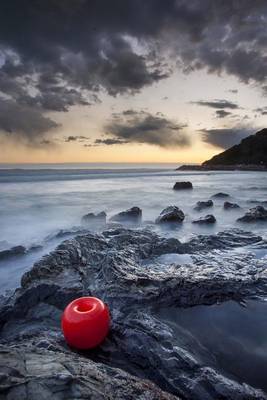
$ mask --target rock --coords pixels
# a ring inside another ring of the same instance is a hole
[[[223,198],[230,197],[229,194],[221,192],[219,192],[215,194],[211,197],[216,198]]]
[[[179,207],[175,206],[169,206],[162,211],[155,221],[156,224],[171,223],[180,223],[184,221],[185,216],[183,212]]]
[[[216,222],[216,218],[212,215],[208,214],[210,215],[207,215],[196,220],[193,220],[192,223],[199,224],[212,224]]]
[[[263,221],[267,221],[267,209],[266,209],[262,206],[257,206],[253,208],[252,208],[247,212],[246,212],[244,216],[237,219],[237,221],[244,222],[252,222]]]
[[[73,399],[160,400],[189,399],[267,400],[266,395],[262,391],[240,383],[229,377],[215,357],[212,366],[197,358],[193,347],[186,345],[187,335],[178,337],[172,327],[154,314],[155,307],[191,307],[195,305],[214,304],[221,301],[266,297],[267,284],[266,275],[266,260],[257,258],[253,252],[235,252],[230,249],[247,245],[258,244],[267,249],[267,244],[259,236],[238,229],[226,231],[215,235],[200,235],[183,244],[175,238],[164,238],[147,229],[129,229],[120,228],[106,231],[101,234],[88,233],[63,242],[56,249],[36,263],[22,278],[22,286],[10,296],[0,297],[0,398],[12,400]],[[77,352],[69,348],[64,341],[60,326],[60,317],[65,306],[74,298],[89,295],[99,297],[109,305],[112,318],[111,330],[107,338],[100,347],[91,351]],[[191,254],[190,264],[160,264],[159,259],[161,255],[170,253]]]
[[[26,249],[24,246],[18,245],[5,250],[0,251],[0,260],[3,260],[12,257],[20,256],[26,254]]]
[[[228,210],[231,209],[236,209],[241,207],[236,203],[232,203],[227,201],[225,202],[224,203],[224,209]]]
[[[187,181],[178,181],[180,182],[176,182],[173,187],[173,190],[178,190],[189,189],[193,189],[193,186],[191,182]]]
[[[110,218],[110,221],[134,223],[137,224],[141,222],[142,216],[142,210],[138,207],[133,207],[125,211],[123,211],[115,215]]]
[[[106,213],[103,211],[99,213],[98,214],[90,213],[87,214],[82,217],[82,223],[85,224],[106,224]]]
[[[213,202],[212,200],[208,200],[206,201],[198,201],[195,207],[194,208],[195,210],[200,211],[206,208],[208,208],[213,206]]]

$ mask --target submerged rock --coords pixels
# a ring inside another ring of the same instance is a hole
[[[106,224],[106,213],[103,211],[99,213],[98,214],[90,213],[87,214],[82,217],[82,223],[85,224]]]
[[[246,212],[244,216],[240,217],[237,221],[244,222],[266,221],[267,221],[267,209],[266,209],[262,206],[257,206],[253,208]]]
[[[173,190],[178,190],[189,189],[193,189],[193,186],[191,182],[187,181],[178,181],[180,182],[176,182],[173,187]]]
[[[135,223],[137,224],[141,222],[142,216],[142,210],[138,207],[133,207],[125,211],[123,211],[115,215],[110,218],[110,221],[122,222],[126,222]]]
[[[27,251],[25,247],[21,245],[17,245],[19,246],[15,246],[8,249],[2,250],[0,252],[0,260],[3,260],[12,257],[20,256],[26,254],[26,250]]]
[[[171,223],[176,222],[180,223],[184,221],[185,216],[183,212],[179,207],[175,206],[169,206],[162,211],[155,221],[156,224]]]
[[[230,197],[230,195],[226,193],[222,192],[219,192],[215,194],[211,197],[214,198],[225,198]]]
[[[236,209],[241,207],[236,203],[232,203],[227,201],[225,202],[224,203],[224,209],[228,210],[231,209]]]
[[[0,397],[16,400],[38,400],[42,398],[73,399],[83,398],[124,400],[151,399],[195,399],[262,400],[267,398],[263,391],[226,377],[214,358],[214,366],[209,366],[196,358],[192,347],[186,347],[186,336],[177,337],[171,326],[154,315],[152,310],[156,307],[189,307],[202,304],[213,304],[231,299],[239,300],[257,296],[267,296],[266,260],[256,258],[252,252],[231,252],[231,248],[260,243],[267,248],[267,244],[259,236],[236,229],[213,235],[200,235],[183,244],[175,238],[164,238],[149,230],[134,230],[118,228],[98,234],[88,233],[63,242],[52,252],[36,263],[22,278],[22,285],[12,296],[0,298],[0,375]],[[74,298],[89,295],[99,297],[109,305],[112,318],[111,330],[105,342],[98,348],[91,351],[77,352],[70,349],[64,341],[60,326],[60,317],[65,306]],[[161,265],[158,261],[161,255],[170,253],[191,254],[190,264]]]
[[[209,214],[196,220],[193,220],[192,223],[197,224],[212,224],[216,222],[216,218],[213,215]]]
[[[198,201],[195,207],[194,208],[195,210],[200,211],[206,208],[208,208],[213,206],[213,202],[212,200],[208,200],[206,201]]]

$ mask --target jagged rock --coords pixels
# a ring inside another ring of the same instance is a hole
[[[26,253],[26,249],[24,246],[18,245],[5,250],[0,251],[0,260],[6,259],[12,257],[24,255]]]
[[[176,182],[173,187],[173,190],[178,190],[189,189],[193,189],[193,186],[191,182],[187,181],[184,182],[180,181],[178,182]]]
[[[230,197],[229,194],[221,192],[219,192],[215,194],[211,197],[216,198],[223,198]]]
[[[115,215],[110,218],[110,221],[122,222],[126,222],[135,223],[137,224],[141,222],[142,216],[142,210],[138,207],[133,207],[125,211],[123,211]]]
[[[106,224],[106,213],[103,211],[99,213],[98,214],[90,213],[87,214],[82,217],[82,223],[85,224]]]
[[[228,210],[231,209],[236,209],[241,207],[236,203],[232,203],[227,201],[225,202],[224,203],[224,209]]]
[[[206,208],[208,208],[213,206],[213,202],[212,200],[208,200],[206,201],[198,201],[195,207],[194,208],[195,210],[200,211]]]
[[[179,207],[175,206],[169,206],[162,211],[155,221],[156,224],[171,223],[175,222],[176,223],[180,223],[184,220],[185,216],[183,212]]]
[[[212,224],[216,222],[216,218],[213,215],[209,214],[196,220],[193,220],[192,223],[199,224]]]
[[[264,221],[267,221],[267,209],[266,209],[262,206],[257,206],[253,208],[252,208],[247,212],[246,212],[244,216],[240,217],[237,221],[244,222]]]
[[[169,325],[157,318],[153,313],[153,307],[189,307],[202,304],[213,304],[231,299],[239,300],[257,296],[266,296],[267,285],[266,264],[265,259],[257,259],[252,252],[230,252],[232,248],[255,244],[267,245],[260,237],[237,229],[220,233],[216,235],[198,236],[185,243],[181,243],[175,238],[164,238],[149,230],[120,229],[108,230],[100,234],[87,233],[65,241],[52,252],[36,263],[32,269],[24,274],[21,287],[12,296],[0,298],[0,378],[0,398],[33,400],[42,398],[65,399],[90,398],[95,399],[109,398],[114,399],[173,399],[177,396],[187,400],[195,399],[262,400],[267,398],[263,392],[224,376],[222,368],[208,366],[197,360],[191,347],[184,347],[182,333],[179,338]],[[75,297],[91,295],[101,298],[109,305],[112,318],[111,330],[105,342],[96,350],[85,352],[75,352],[66,345],[60,327],[60,319],[63,308]],[[159,265],[158,256],[170,253],[190,253],[192,261],[188,264]],[[164,390],[174,395],[165,393],[160,390]]]

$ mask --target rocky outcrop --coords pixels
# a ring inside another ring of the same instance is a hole
[[[133,207],[125,211],[123,211],[111,217],[110,220],[111,221],[119,222],[124,223],[132,223],[137,224],[141,222],[142,216],[142,210],[138,207]]]
[[[231,299],[239,300],[266,295],[267,286],[266,261],[255,257],[253,252],[231,252],[233,248],[247,245],[260,246],[267,249],[267,245],[259,236],[236,229],[213,235],[195,237],[183,244],[175,238],[164,238],[149,230],[133,230],[120,228],[105,231],[101,234],[89,233],[64,242],[54,251],[37,262],[32,269],[24,274],[21,287],[10,297],[0,297],[0,397],[12,400],[38,400],[43,398],[64,399],[76,399],[80,398],[128,400],[147,399],[195,399],[262,400],[267,398],[262,391],[229,378],[214,360],[213,365],[206,365],[195,356],[193,347],[187,345],[182,333],[178,338],[171,326],[157,317],[153,311],[155,307],[189,307],[202,304],[213,304]],[[92,351],[77,352],[67,346],[60,329],[60,319],[63,308],[75,297],[92,295],[102,299],[109,305],[112,318],[111,330],[105,342],[98,348]],[[170,253],[190,254],[192,261],[188,264],[160,264],[160,256]]]
[[[82,224],[106,224],[106,213],[103,211],[97,214],[91,213],[89,213],[87,214],[82,217]]]
[[[213,215],[209,214],[196,220],[193,220],[192,223],[197,224],[214,224],[216,222],[216,218]]]
[[[244,216],[240,217],[237,221],[244,222],[252,222],[263,221],[267,221],[267,209],[266,209],[262,206],[257,206],[253,208],[252,208],[247,212],[246,212]]]
[[[169,206],[162,211],[155,221],[156,224],[173,223],[180,223],[184,221],[185,216],[183,212],[179,207],[175,206]]]
[[[221,199],[225,198],[230,197],[229,194],[223,192],[219,192],[215,194],[212,196],[212,197],[216,199],[217,197],[217,199]]]
[[[213,206],[213,202],[212,200],[208,200],[206,201],[198,201],[195,207],[194,206],[194,210],[200,211],[206,208],[212,207]]]
[[[173,190],[180,190],[189,189],[193,189],[193,186],[191,182],[187,181],[184,182],[180,181],[181,182],[176,182],[173,187]]]
[[[236,209],[240,208],[240,206],[236,203],[234,203],[226,201],[225,203],[224,201],[224,208],[225,210]]]
[[[233,165],[242,166],[249,166],[251,165],[256,166],[267,167],[267,129],[265,128],[255,134],[248,137],[242,140],[239,144],[234,146],[215,156],[209,160],[202,163],[203,167],[224,166],[235,166]]]

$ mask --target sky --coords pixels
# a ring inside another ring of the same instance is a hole
[[[267,126],[267,0],[45,0],[2,0],[0,4],[0,163],[122,162],[141,162],[200,163],[238,142],[243,138]]]

